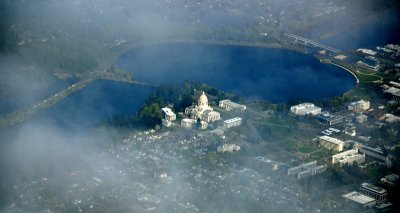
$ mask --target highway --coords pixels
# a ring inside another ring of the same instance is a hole
[[[64,90],[51,96],[46,99],[40,101],[34,105],[28,108],[23,109],[4,115],[0,115],[0,128],[9,127],[25,121],[37,114],[43,110],[54,105],[63,99],[76,92],[81,90],[94,81],[102,79],[106,80],[110,80],[124,83],[133,84],[143,86],[155,87],[156,86],[145,82],[141,82],[133,80],[129,77],[125,76],[120,76],[116,74],[104,71],[102,72],[92,72],[87,75],[78,82],[70,86]]]

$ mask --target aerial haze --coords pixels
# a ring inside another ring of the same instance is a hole
[[[329,212],[396,211],[400,169],[400,104],[400,4],[395,0],[119,0],[112,1],[104,0],[0,0],[0,212],[286,212]],[[342,164],[334,163],[334,155],[355,149],[359,159]],[[384,189],[385,198],[363,192],[364,181]],[[353,191],[366,195],[364,204],[343,196]],[[340,140],[341,148],[327,147],[323,141],[325,136]],[[293,107],[309,102],[316,105],[297,111]],[[368,107],[353,109],[354,104],[368,102]],[[391,173],[395,177],[389,184],[382,179]],[[223,105],[225,99],[232,101],[232,109]],[[379,156],[372,156],[365,151],[370,148]],[[334,116],[326,118],[324,110]],[[169,117],[168,108],[176,117]]]

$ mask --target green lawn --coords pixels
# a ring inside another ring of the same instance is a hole
[[[303,146],[299,148],[299,151],[303,153],[310,153],[316,150],[313,146]]]

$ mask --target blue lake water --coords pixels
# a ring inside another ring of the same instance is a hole
[[[285,102],[291,99],[300,99],[309,101],[337,96],[353,88],[356,84],[355,78],[349,73],[335,66],[321,63],[310,56],[287,50],[253,47],[199,44],[189,43],[170,43],[137,48],[123,55],[118,62],[119,66],[131,71],[135,79],[159,84],[168,83],[180,83],[184,81],[190,81],[209,84],[223,90],[235,93],[250,99],[255,98],[271,101],[276,103]]]
[[[81,91],[72,94],[55,105],[43,111],[31,120],[32,123],[41,123],[43,122],[57,126],[64,129],[66,128],[75,131],[84,130],[119,115],[123,115],[127,116],[135,114],[146,99],[151,90],[150,88],[103,80],[99,81],[96,81],[89,85]]]

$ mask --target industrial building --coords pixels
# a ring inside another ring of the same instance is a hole
[[[357,162],[359,164],[364,163],[365,161],[365,154],[359,154],[357,149],[353,149],[351,150],[345,151],[338,154],[332,156],[332,164],[339,164],[340,166],[341,167],[346,164],[351,165],[355,162]]]
[[[231,110],[235,111],[244,112],[246,110],[246,106],[244,105],[239,104],[231,101],[227,99],[225,100],[221,100],[219,103],[219,107],[224,109],[228,111],[232,111]]]
[[[358,192],[354,191],[343,195],[341,196],[347,200],[355,202],[358,206],[365,207],[371,207],[375,205],[376,204],[376,200],[375,199],[364,195]]]
[[[322,112],[321,114],[317,115],[317,118],[321,123],[329,125],[335,125],[343,122],[344,120],[342,116],[336,116],[332,115],[328,112]]]
[[[363,194],[373,198],[379,201],[385,201],[387,197],[387,191],[384,189],[368,183],[362,183],[360,187],[360,192]]]
[[[321,109],[320,107],[316,107],[314,104],[310,103],[303,103],[291,107],[290,110],[293,113],[297,115],[305,116],[306,115],[317,115],[321,113]]]
[[[370,107],[370,103],[369,101],[365,101],[361,99],[360,101],[350,103],[348,107],[348,110],[355,111],[361,111],[368,110]]]
[[[325,135],[323,136],[318,137],[319,139],[320,145],[327,149],[332,150],[338,151],[339,152],[343,151],[345,143],[345,142],[342,141],[338,139],[332,137],[326,136]]]
[[[288,169],[288,175],[297,175],[297,178],[300,179],[304,178],[318,174],[325,172],[327,169],[327,165],[317,165],[317,163],[316,161],[313,161]]]
[[[242,123],[242,118],[238,117],[237,117],[223,121],[223,127],[225,128],[229,128],[237,126],[240,126]]]

